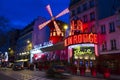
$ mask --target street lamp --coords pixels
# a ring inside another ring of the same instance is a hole
[[[30,42],[30,40],[27,40],[28,45]]]
[[[68,29],[68,25],[64,25],[64,30],[67,30]]]

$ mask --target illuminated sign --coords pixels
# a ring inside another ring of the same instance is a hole
[[[64,40],[64,45],[67,46],[75,44],[86,43],[96,43],[94,44],[98,43],[97,36],[97,34],[89,33],[91,34],[82,34],[70,36]]]
[[[81,54],[79,55],[87,54],[92,54],[93,52],[93,50],[91,48],[95,49],[93,48],[95,47],[82,47],[78,46],[80,47],[75,48],[74,53],[74,55],[78,56],[76,55]]]
[[[79,31],[81,33],[85,32],[88,28],[88,24],[83,24],[81,20],[72,20],[70,23],[70,34],[73,35],[75,34],[75,31]]]
[[[37,47],[39,49],[44,48],[50,46],[54,45],[53,44],[52,41],[48,41],[50,42],[45,42],[42,44],[36,45],[34,46],[35,50]]]
[[[82,47],[84,46],[80,46],[73,48],[74,56],[76,58],[81,58],[82,60],[83,57],[87,59],[88,59],[88,56],[93,55],[95,52],[94,47],[86,46]]]

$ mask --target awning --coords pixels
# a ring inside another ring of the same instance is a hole
[[[23,59],[19,60],[14,61],[16,62],[25,62],[29,60],[27,59]]]
[[[47,48],[42,48],[40,49],[44,52],[47,52],[52,51],[65,49],[64,42],[60,42],[56,44],[54,44],[53,46],[45,47]]]

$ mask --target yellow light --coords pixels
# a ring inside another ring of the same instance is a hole
[[[66,25],[64,25],[64,29],[67,30],[68,28],[68,26]]]
[[[11,48],[8,49],[11,50]]]

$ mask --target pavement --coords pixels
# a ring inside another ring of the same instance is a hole
[[[17,80],[50,80],[52,79],[47,79],[44,77],[45,73],[44,75],[45,71],[34,70],[34,71],[27,70],[23,70],[23,73],[21,70],[21,73],[16,71],[16,72],[11,70],[12,69],[2,69],[1,71],[0,69],[0,74],[1,72],[7,75],[12,77],[13,78],[13,77]],[[120,75],[110,75],[110,77],[108,78],[104,78],[103,74],[99,74],[98,72],[96,77],[94,77],[90,74],[92,73],[87,73],[83,76],[77,75],[72,75],[71,73],[71,78],[73,78],[69,80],[120,80]],[[0,79],[1,80],[6,80],[4,79]],[[12,79],[8,78],[11,80],[12,80]],[[12,73],[10,72],[12,71]],[[57,78],[56,80],[58,80]],[[39,76],[40,75],[42,76]]]
[[[82,77],[83,77],[94,78],[106,80],[120,80],[120,75],[115,75],[111,74],[109,78],[104,78],[104,75],[99,73],[98,72],[96,77],[94,77],[90,74],[92,73],[87,73],[83,76]],[[73,75],[76,77],[81,77],[80,75]]]

